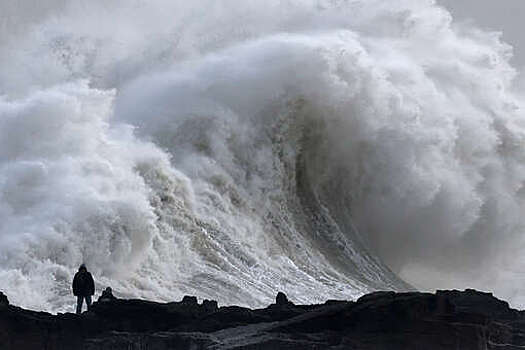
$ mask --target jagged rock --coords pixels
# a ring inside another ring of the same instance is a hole
[[[286,306],[292,304],[288,299],[286,295],[282,292],[278,292],[277,296],[276,297],[276,305],[281,306]]]
[[[197,297],[193,296],[184,296],[182,302],[182,303],[189,304],[198,304],[198,302]]]
[[[218,305],[217,301],[211,300],[206,300],[208,299],[204,300],[202,304],[204,308],[207,312],[214,312],[218,310]]]
[[[91,311],[80,316],[69,314],[51,315],[47,313],[30,311],[6,304],[0,311],[0,350],[48,350],[71,349],[102,350],[154,349],[159,350],[184,349],[307,349],[396,350],[446,350],[450,349],[473,350],[515,349],[525,348],[525,312],[510,309],[506,302],[496,299],[492,294],[467,290],[463,291],[439,291],[435,294],[379,292],[367,295],[354,302],[331,301],[321,305],[292,305],[282,293],[269,308],[252,310],[234,306],[217,308],[217,301],[206,300],[199,305],[195,297],[185,297],[183,301],[164,304],[141,300],[116,299],[110,302],[95,302]]]
[[[108,302],[118,299],[113,295],[111,287],[107,287],[102,293],[103,294],[99,297],[98,302]]]
[[[0,308],[5,307],[7,307],[9,305],[9,301],[6,295],[1,292],[0,293]]]

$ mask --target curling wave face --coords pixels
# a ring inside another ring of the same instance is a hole
[[[522,97],[511,88],[516,74],[507,62],[511,51],[495,34],[453,23],[449,13],[429,0],[363,1],[205,1],[70,2],[56,1],[0,5],[6,15],[0,40],[0,234],[0,284],[15,304],[54,311],[71,309],[70,280],[79,263],[85,262],[96,277],[99,288],[110,284],[119,295],[171,301],[187,294],[254,307],[268,303],[277,290],[283,290],[296,302],[317,302],[332,298],[352,298],[376,289],[410,290],[406,281],[419,288],[473,287],[489,289],[521,306],[525,298],[518,285],[525,263],[522,257],[525,162]]]

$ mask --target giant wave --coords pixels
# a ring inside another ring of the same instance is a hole
[[[363,1],[209,1],[55,1],[45,3],[28,1],[0,5],[4,14],[0,47],[0,286],[14,304],[57,312],[71,309],[70,282],[76,267],[84,261],[96,277],[98,289],[110,284],[119,295],[172,301],[186,294],[254,307],[267,303],[277,290],[285,291],[293,301],[305,303],[335,298],[353,298],[376,289],[488,288],[518,305],[525,305],[525,295],[517,283],[523,276],[525,166],[523,98],[513,87],[517,72],[507,63],[512,51],[496,34],[453,22],[449,13],[430,0]]]

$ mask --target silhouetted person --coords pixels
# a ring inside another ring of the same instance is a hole
[[[81,314],[83,301],[85,298],[86,302],[88,311],[90,310],[92,299],[92,295],[94,295],[95,289],[94,281],[90,272],[89,273],[83,263],[79,268],[78,272],[75,275],[73,281],[73,293],[77,298],[77,304],[76,313]]]

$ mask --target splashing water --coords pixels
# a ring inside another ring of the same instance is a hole
[[[523,100],[512,88],[517,72],[507,63],[512,50],[496,34],[453,23],[450,14],[430,0],[360,1],[191,1],[77,1],[57,0],[44,3],[27,1],[0,5],[3,14],[0,36],[0,286],[14,304],[53,311],[73,310],[70,282],[78,265],[84,261],[95,276],[98,290],[110,284],[119,296],[171,300],[190,294],[253,307],[267,304],[278,289],[286,292],[295,302],[319,302],[331,298],[352,298],[376,289],[410,290],[406,281],[421,289],[473,287],[492,290],[519,306],[525,304],[525,293],[519,289],[525,275],[523,220],[525,167]]]

